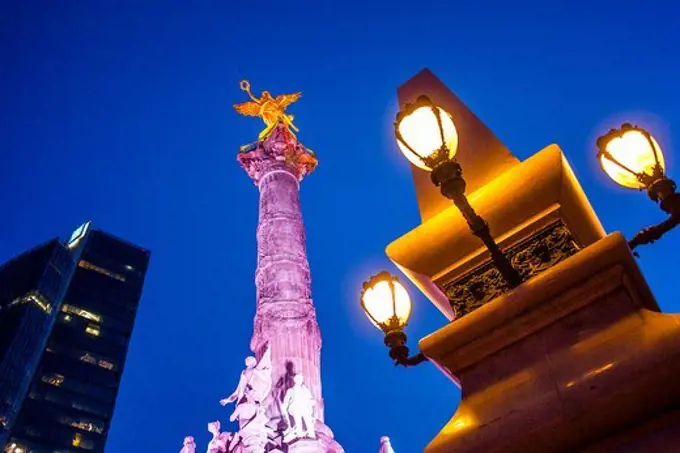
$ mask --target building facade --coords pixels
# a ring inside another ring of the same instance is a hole
[[[29,377],[34,374],[60,306],[74,263],[72,256],[60,242],[55,239],[32,249],[9,261],[0,268],[0,445],[4,445],[8,435],[10,426],[14,424],[30,384]]]
[[[30,352],[23,353],[24,377],[21,385],[15,384],[11,418],[7,417],[4,451],[8,453],[50,453],[103,452],[113,412],[151,252],[98,230],[91,230],[86,223],[64,244],[53,241],[48,243],[65,262],[51,293],[37,292],[22,297],[32,297],[22,310],[43,310],[47,325],[34,336],[41,338],[29,344]],[[22,315],[16,311],[10,315],[10,308],[0,313],[0,324]],[[13,351],[22,342],[16,334],[8,349]],[[47,267],[54,266],[54,257]]]

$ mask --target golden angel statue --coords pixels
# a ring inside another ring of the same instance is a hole
[[[240,81],[240,88],[248,94],[252,102],[248,102],[237,104],[233,106],[236,111],[242,115],[260,117],[267,126],[259,135],[260,140],[266,137],[273,130],[277,123],[281,122],[289,128],[297,132],[298,130],[292,123],[294,116],[286,113],[285,110],[289,105],[296,101],[301,97],[302,93],[284,94],[280,95],[275,98],[267,91],[263,91],[261,96],[258,100],[250,91],[250,83],[246,80]]]

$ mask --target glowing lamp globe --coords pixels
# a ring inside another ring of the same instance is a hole
[[[421,96],[415,103],[406,105],[397,115],[397,120],[395,124],[395,133],[398,146],[407,159],[414,165],[422,169],[430,171],[437,163],[454,158],[458,148],[458,134],[451,115],[445,110],[435,104],[425,96]]]
[[[410,317],[412,304],[408,293],[404,286],[399,282],[398,278],[386,272],[382,272],[370,278],[363,286],[361,296],[361,306],[371,322],[385,333],[402,330],[408,323]]]
[[[625,123],[618,129],[613,129],[597,140],[598,152],[598,157],[603,170],[613,181],[622,186],[634,189],[645,189],[658,180],[664,178],[665,168],[665,163],[662,151],[656,140],[646,131],[642,128]]]

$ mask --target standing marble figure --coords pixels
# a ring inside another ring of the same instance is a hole
[[[384,436],[380,439],[381,443],[381,447],[379,451],[379,453],[395,453],[394,449],[392,448],[391,443],[389,437],[385,436]]]
[[[180,452],[181,453],[195,453],[196,447],[195,441],[193,436],[187,436],[186,438],[185,436],[183,443],[183,447]]]
[[[282,406],[289,419],[290,430],[295,438],[307,437],[308,438],[316,438],[314,411],[315,401],[313,396],[307,387],[303,383],[304,379],[302,375],[298,374],[294,378],[294,386],[287,390]]]
[[[208,424],[208,431],[214,436],[208,444],[207,453],[227,453],[231,451],[231,443],[234,437],[233,433],[225,432],[220,432],[221,425],[218,420]]]

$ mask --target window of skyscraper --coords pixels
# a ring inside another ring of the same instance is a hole
[[[94,325],[89,325],[85,328],[85,332],[91,335],[95,336],[99,336],[100,334],[100,330],[98,326]]]
[[[41,376],[41,382],[57,387],[61,387],[76,393],[91,396],[99,400],[107,402],[111,402],[115,400],[115,393],[111,390],[94,383],[82,380],[69,376],[67,377],[58,373],[46,373]]]
[[[69,416],[61,416],[58,421],[65,426],[76,428],[82,430],[96,433],[101,434],[105,432],[106,423],[92,418],[81,416],[76,418]]]
[[[66,313],[71,313],[89,320],[100,322],[102,317],[100,315],[81,308],[70,305],[66,303],[62,305],[62,311]]]
[[[79,267],[97,272],[122,282],[125,282],[126,280],[124,276],[110,271],[86,261],[82,260],[78,264]]]

